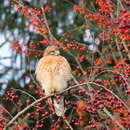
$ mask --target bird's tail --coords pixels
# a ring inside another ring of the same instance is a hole
[[[63,104],[65,104],[64,100],[64,96],[60,96],[57,98],[53,97],[55,98],[53,98],[54,108],[57,116],[63,116],[65,112],[65,105]]]

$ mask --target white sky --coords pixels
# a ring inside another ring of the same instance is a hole
[[[6,43],[0,48],[0,55],[1,53],[0,58],[0,63],[7,65],[5,66],[10,66],[11,64],[10,59],[3,59],[1,60],[2,57],[10,57],[11,55],[11,51],[9,47],[9,43]],[[3,42],[5,42],[5,40],[4,35],[0,34],[0,44],[1,46]],[[0,68],[1,68],[1,67],[0,66]]]

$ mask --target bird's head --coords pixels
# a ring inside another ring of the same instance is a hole
[[[44,56],[53,55],[57,55],[55,56],[60,55],[59,47],[57,46],[49,46],[45,49],[44,54]]]

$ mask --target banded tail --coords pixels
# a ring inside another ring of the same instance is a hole
[[[55,97],[52,99],[54,104],[54,108],[57,116],[63,116],[66,110],[65,111],[65,107],[64,96],[62,96],[60,95],[59,99],[55,98]]]

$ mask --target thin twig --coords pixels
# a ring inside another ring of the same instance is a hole
[[[50,30],[46,16],[44,11],[44,7],[42,5],[41,7],[41,11],[42,9],[43,16],[45,23],[45,25],[48,31],[48,36],[49,34],[48,38],[49,36],[48,40],[49,38],[50,42],[54,42],[58,40],[53,36],[51,31]]]
[[[79,66],[82,73],[85,72],[80,63],[79,60],[77,60],[73,54],[69,51],[66,52],[73,57]]]
[[[103,110],[114,122],[115,120],[115,123],[123,130],[127,130],[113,117],[115,116],[112,116],[110,112],[105,108]]]
[[[92,82],[89,82],[89,84],[91,84],[101,87],[106,90],[106,91],[110,93],[120,101],[121,101],[124,106],[125,106],[128,111],[129,113],[130,111],[130,110],[128,106],[127,107],[127,103],[126,105],[125,102],[118,96],[110,90],[102,85]]]
[[[48,96],[43,97],[35,101],[31,104],[29,105],[25,108],[16,114],[8,123],[3,130],[6,130],[8,126],[12,124],[15,120],[29,109],[39,102],[46,99],[51,97],[57,95],[61,94],[69,90],[77,87],[82,85],[86,85],[88,83],[83,83],[81,84],[75,85],[70,87],[59,93],[52,94]]]
[[[12,88],[11,89],[22,92],[23,93],[27,95],[32,98],[32,99],[36,101],[37,99],[27,92],[20,89],[16,89]]]
[[[13,117],[9,111],[4,107],[3,108],[2,104],[0,104],[0,109],[2,109],[6,111],[10,116],[12,119]]]
[[[65,122],[71,130],[74,130],[70,124],[67,120],[64,120]]]
[[[68,88],[63,91],[58,93],[52,94],[48,96],[43,97],[35,101],[31,104],[29,105],[14,116],[15,117],[11,119],[13,120],[10,120],[8,124],[7,124],[3,130],[6,130],[7,127],[12,124],[15,120],[29,109],[35,105],[37,103],[41,101],[56,95],[59,95],[71,89],[73,89],[79,86],[81,86],[89,84],[93,84],[99,86],[103,88],[107,91],[113,95],[124,104],[125,107],[129,110],[129,109],[125,103],[115,94],[111,91],[103,86],[93,82],[86,82],[84,83],[72,86]]]

